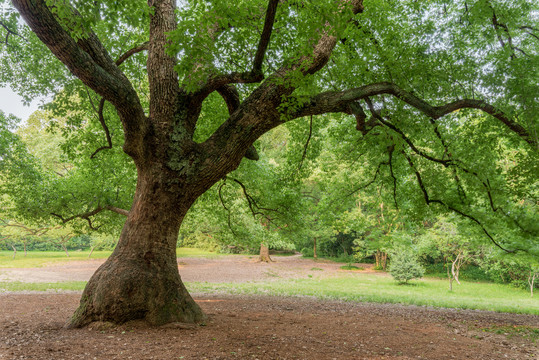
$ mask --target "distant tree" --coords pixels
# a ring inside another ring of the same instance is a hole
[[[48,240],[54,244],[60,247],[65,253],[67,257],[69,257],[68,246],[69,241],[76,235],[73,231],[73,229],[68,226],[57,226],[50,229],[47,233]]]
[[[455,281],[460,285],[459,278],[461,267],[472,259],[479,251],[481,243],[476,234],[463,232],[464,228],[471,225],[461,222],[458,218],[442,216],[437,219],[432,227],[424,230],[424,234],[420,238],[421,252],[434,258],[441,257],[444,263],[446,269],[449,282],[449,290],[453,291],[453,282]]]
[[[494,281],[508,283],[521,288],[527,288],[530,292],[530,294],[533,298],[534,289],[539,287],[537,280],[539,269],[539,258],[532,253],[524,253],[510,254],[494,251],[489,251],[482,261],[481,266],[491,277]]]
[[[14,239],[16,238],[18,242],[22,243],[23,247],[24,255],[26,258],[27,254],[28,243],[31,241],[35,241],[39,239],[48,232],[52,228],[49,226],[34,226],[25,224],[20,222],[7,220],[3,220],[0,224],[0,227],[3,227],[2,232],[3,233]]]
[[[17,250],[14,243],[9,241],[11,240],[11,235],[5,235],[0,233],[0,242],[9,243],[9,245],[13,250],[13,255],[12,257],[14,260],[17,252]]]

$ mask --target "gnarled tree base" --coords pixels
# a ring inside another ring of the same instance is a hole
[[[152,325],[157,326],[173,322],[194,323],[203,322],[206,317],[200,308],[192,298],[181,281],[177,268],[170,266],[166,268],[160,268],[149,259],[133,260],[128,260],[113,258],[113,254],[96,272],[92,277],[84,290],[79,307],[67,325],[72,328],[85,326],[93,322],[110,322],[118,324],[133,320],[143,320]]]

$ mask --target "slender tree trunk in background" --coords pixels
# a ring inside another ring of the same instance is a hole
[[[90,252],[88,256],[88,258],[90,258],[95,248],[95,246],[92,246],[90,250]]]
[[[387,267],[387,253],[384,252],[379,249],[377,249],[375,253],[375,258],[376,266],[378,269],[382,269],[385,271]]]
[[[387,254],[386,252],[382,252],[381,259],[381,264],[383,271],[386,271],[387,269]]]
[[[16,259],[15,258],[17,251],[16,247],[13,245],[11,245],[12,248],[14,252],[12,258],[12,259]]]
[[[23,240],[24,253],[24,257],[28,256],[27,255],[27,240]]]
[[[69,257],[70,256],[68,252],[67,245],[68,241],[69,241],[74,237],[71,235],[62,235],[64,236],[60,236],[60,244],[65,252],[67,257]]]
[[[538,273],[531,271],[530,270],[530,274],[528,278],[528,282],[529,284],[531,297],[533,298],[534,292],[534,286],[535,278],[537,277]]]
[[[269,253],[269,249],[265,244],[261,243],[260,248],[259,261],[262,262],[266,262],[268,263],[273,261],[270,257]]]
[[[447,263],[447,273],[449,281],[449,291],[450,291],[454,290],[452,288],[453,277],[449,268],[449,266]]]
[[[313,242],[314,243],[313,248],[313,256],[316,261],[317,257],[317,241],[316,237],[314,237]]]

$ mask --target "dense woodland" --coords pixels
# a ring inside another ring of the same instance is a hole
[[[60,249],[113,248],[120,238],[112,259],[89,284],[83,298],[97,297],[107,286],[129,292],[131,283],[147,283],[164,273],[163,284],[140,298],[132,311],[104,314],[107,300],[88,310],[83,303],[72,323],[77,327],[101,317],[120,323],[142,312],[149,322],[198,321],[204,316],[193,306],[175,270],[170,270],[176,246],[201,247],[223,252],[299,251],[306,256],[347,257],[350,262],[372,261],[382,270],[398,257],[412,259],[458,282],[459,270],[464,277],[466,265],[487,279],[524,285],[539,270],[538,163],[538,98],[537,69],[539,54],[538,5],[533,1],[342,1],[243,1],[232,7],[219,1],[148,1],[127,1],[121,9],[116,2],[92,2],[22,1],[3,2],[0,33],[3,38],[0,79],[29,100],[36,95],[53,95],[53,100],[24,121],[0,113],[0,186],[1,202],[0,245],[4,249],[27,247],[44,250],[46,243]],[[180,290],[173,297],[183,304],[177,315],[156,313],[150,297],[160,298],[171,283]],[[152,268],[129,275],[145,262]],[[112,277],[130,280],[119,286]]]
[[[458,264],[461,269],[459,278],[507,283],[527,288],[529,277],[539,272],[538,258],[529,252],[509,253],[496,247],[474,222],[449,212],[434,212],[424,208],[418,216],[413,207],[401,210],[388,184],[376,179],[379,169],[372,169],[353,146],[343,146],[336,137],[327,135],[332,129],[316,128],[308,121],[298,126],[285,125],[262,137],[257,144],[260,159],[256,162],[246,162],[197,201],[186,218],[179,235],[178,246],[196,247],[223,253],[259,254],[261,244],[268,246],[271,252],[288,254],[299,252],[304,256],[332,258],[344,262],[374,262],[377,269],[387,271],[392,257],[401,254],[418,260],[427,270],[427,275],[455,277],[450,271]],[[66,251],[91,250],[113,250],[123,221],[122,217],[105,219],[109,222],[94,226],[87,221],[80,221],[76,227],[14,216],[7,209],[3,212],[0,249],[13,251],[14,246],[22,257],[25,251]],[[22,143],[27,156],[35,161],[41,171],[48,169],[74,169],[60,146],[66,141],[58,130],[48,127],[47,112],[38,111],[14,131]],[[338,124],[339,118],[330,121]]]

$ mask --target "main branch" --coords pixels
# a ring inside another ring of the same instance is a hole
[[[114,105],[118,112],[126,130],[125,136],[126,140],[124,148],[127,153],[135,157],[140,155],[141,143],[147,129],[146,117],[138,96],[128,79],[112,60],[107,52],[94,33],[90,31],[86,31],[84,38],[76,41],[62,25],[60,21],[50,10],[44,0],[13,0],[13,4],[26,22],[37,36],[68,69],[86,85]],[[79,16],[75,10],[71,9],[74,17]],[[61,6],[69,6],[63,2]]]
[[[497,119],[505,125],[511,130],[535,148],[539,147],[538,140],[531,135],[525,128],[511,119],[499,109],[482,100],[468,99],[459,100],[439,106],[433,106],[424,100],[392,83],[388,82],[380,82],[371,84],[356,88],[342,91],[330,91],[321,93],[310,98],[302,108],[291,114],[291,118],[297,118],[306,116],[340,112],[350,113],[349,104],[361,99],[384,94],[391,95],[401,100],[435,120],[455,111],[468,108],[481,110]]]

